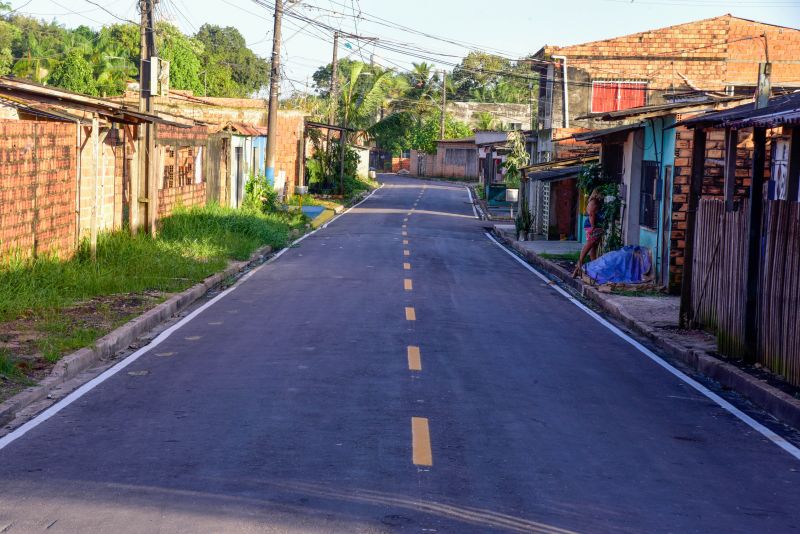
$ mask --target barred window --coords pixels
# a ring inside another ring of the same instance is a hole
[[[175,168],[175,149],[171,146],[166,146],[164,153],[164,159],[163,188],[167,189],[177,187],[176,183]]]

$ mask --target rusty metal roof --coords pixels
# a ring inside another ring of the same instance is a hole
[[[239,122],[229,122],[223,129],[238,133],[242,135],[255,137],[262,136],[266,136],[268,131],[267,127],[260,126]]]
[[[49,111],[55,114],[59,112],[63,119],[77,111],[84,113],[96,114],[104,119],[114,122],[131,124],[152,123],[166,124],[178,127],[190,127],[196,124],[193,120],[181,117],[139,112],[124,104],[106,99],[90,96],[7,76],[0,76],[0,95],[12,100],[24,101],[25,105],[35,109]]]
[[[710,126],[740,128],[749,127],[773,127],[788,124],[800,124],[800,91],[771,98],[767,106],[757,110],[752,102],[723,111],[708,113],[682,121],[677,125],[696,126]]]

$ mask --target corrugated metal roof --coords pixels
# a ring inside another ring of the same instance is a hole
[[[260,136],[266,136],[268,131],[266,127],[259,126],[245,123],[237,122],[230,122],[226,127],[226,129],[229,128],[233,131],[246,136],[251,136],[255,137]]]
[[[741,128],[751,126],[771,127],[786,124],[800,124],[800,91],[789,94],[771,98],[764,108],[756,109],[754,104],[750,103],[722,111],[709,113],[682,121],[678,125],[694,126],[703,124],[708,125]]]
[[[584,165],[575,165],[567,167],[559,168],[527,173],[527,177],[532,181],[538,181],[549,182],[569,179],[577,176]]]
[[[589,141],[596,140],[605,136],[616,133],[642,128],[644,123],[638,122],[605,129],[580,133],[572,136],[575,139],[579,141]]]
[[[475,137],[473,136],[471,137],[466,138],[448,139],[443,139],[438,141],[438,143],[474,143],[475,141]]]
[[[597,119],[611,121],[635,116],[661,113],[665,112],[685,110],[695,108],[701,108],[723,103],[750,99],[753,97],[743,96],[730,96],[732,97],[714,98],[709,98],[688,102],[676,102],[670,103],[637,107],[614,111],[591,113],[576,118],[579,119]]]

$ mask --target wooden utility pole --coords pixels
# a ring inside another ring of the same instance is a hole
[[[699,205],[704,175],[707,138],[704,124],[700,124],[695,127],[693,138],[691,174],[689,178],[689,195],[687,201],[684,259],[679,317],[680,328],[692,328],[694,321],[694,316],[692,304],[692,290],[695,226],[696,215]]]
[[[752,168],[749,203],[747,250],[746,280],[745,323],[745,343],[747,350],[745,356],[745,362],[752,363],[756,361],[758,334],[758,296],[760,274],[762,226],[762,219],[764,198],[763,191],[765,172],[766,148],[766,128],[756,126],[753,130],[753,145]]]
[[[444,69],[442,72],[442,105],[440,123],[440,139],[445,139],[446,110],[446,105],[447,101],[446,96],[446,85],[447,77],[446,72]]]
[[[275,184],[275,164],[277,144],[277,128],[280,75],[281,26],[283,13],[283,0],[275,0],[275,4],[273,38],[273,46],[271,60],[271,70],[269,100],[268,111],[268,125],[266,155],[266,178],[269,184]]]
[[[157,216],[158,186],[155,182],[155,132],[152,122],[137,127],[138,147],[138,167],[131,180],[131,209],[130,218],[132,231],[136,231],[143,226],[152,234],[155,235]],[[145,113],[153,113],[153,106],[151,88],[152,84],[151,75],[153,71],[151,64],[152,58],[156,57],[155,36],[154,28],[155,22],[154,11],[158,0],[139,0],[140,20],[139,111]]]

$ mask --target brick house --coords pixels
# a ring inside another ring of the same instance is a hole
[[[134,198],[144,198],[142,191],[135,195],[131,192],[133,179],[138,177],[137,131],[142,124],[151,123],[165,127],[190,127],[194,121],[141,113],[121,104],[12,78],[0,77],[0,220],[0,253],[25,257],[55,254],[63,258],[71,256],[81,239],[87,237],[95,244],[98,232],[120,228],[130,220]],[[158,205],[158,198],[148,199],[148,205]]]
[[[569,46],[544,46],[532,58],[532,68],[540,75],[539,92],[538,127],[533,142],[534,162],[553,160],[554,140],[569,137],[579,129],[597,129],[607,127],[608,123],[598,124],[591,114],[666,103],[700,92],[715,92],[728,95],[753,94],[757,82],[758,64],[765,61],[765,50],[769,50],[769,59],[773,66],[772,87],[787,88],[800,88],[800,64],[797,60],[800,47],[800,30],[743,19],[728,14],[721,16],[614,38]]]

